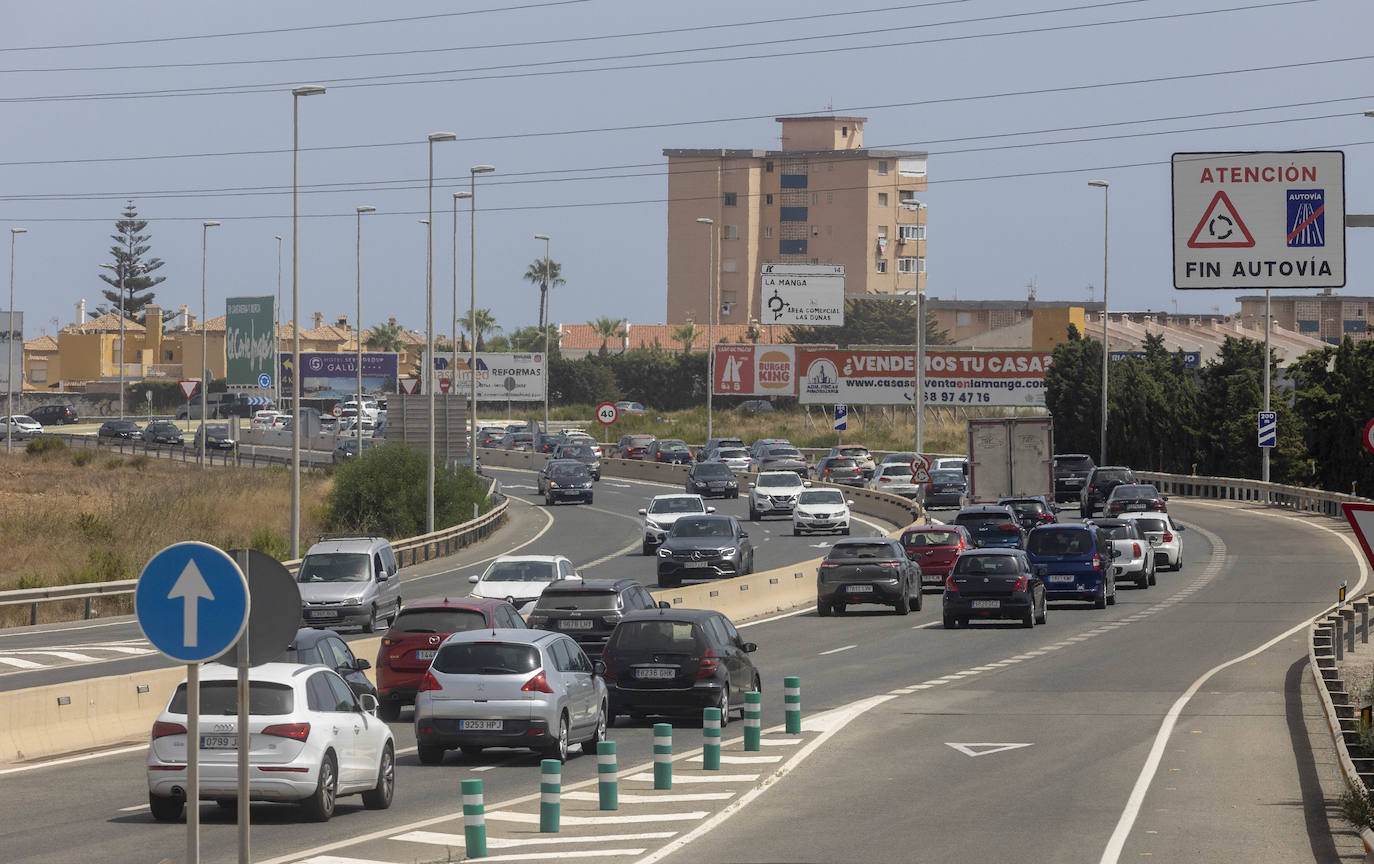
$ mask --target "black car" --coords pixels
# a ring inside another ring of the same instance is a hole
[[[552,454],[553,459],[562,460],[566,459],[578,461],[585,465],[594,480],[600,480],[602,469],[600,458],[596,451],[590,444],[577,442],[578,443],[561,443],[556,446]]]
[[[920,565],[909,558],[899,540],[881,537],[840,539],[829,551],[819,567],[817,578],[817,612],[823,618],[836,612],[843,613],[847,606],[858,603],[891,605],[899,616],[922,609],[923,599]]]
[[[954,523],[966,527],[973,539],[975,547],[1024,548],[1027,533],[1010,507],[1003,505],[974,505],[961,509],[954,519]]]
[[[533,449],[535,436],[531,433],[522,431],[516,431],[514,432],[509,432],[503,436],[499,445],[504,450],[527,452]]]
[[[819,459],[813,469],[813,475],[816,480],[833,483],[855,486],[864,486],[864,474],[860,463],[850,457],[835,456]]]
[[[677,439],[659,439],[649,445],[643,458],[647,461],[669,464],[690,464],[693,460],[692,453],[683,440]]]
[[[739,492],[738,480],[728,464],[721,462],[700,462],[692,465],[688,472],[684,487],[687,493],[700,495],[704,498],[711,497],[738,498]]]
[[[31,410],[28,414],[43,426],[58,425],[71,425],[79,422],[79,417],[73,406],[67,405],[44,405]]]
[[[1095,464],[1091,456],[1084,454],[1058,454],[1053,457],[1052,470],[1054,488],[1053,499],[1055,503],[1079,501],[1082,489]]]
[[[569,459],[567,460],[551,460],[539,476],[539,483],[547,505],[552,505],[561,501],[574,500],[592,505],[594,499],[593,478],[587,467],[578,461]]]
[[[945,507],[962,507],[967,493],[967,477],[962,471],[955,469],[939,469],[929,471],[930,482],[921,486],[922,491],[918,496],[926,508]]]
[[[1049,502],[1045,496],[1022,496],[1002,498],[996,504],[1011,507],[1023,529],[1028,532],[1034,528],[1044,524],[1051,524],[1056,522],[1057,508]]]
[[[147,444],[180,446],[184,445],[184,435],[181,429],[170,421],[162,420],[149,422],[140,434],[143,441]]]
[[[345,642],[334,631],[311,628],[300,628],[283,653],[274,659],[278,662],[324,665],[339,672],[356,696],[367,694],[377,697],[377,689],[363,673],[372,667],[370,661],[355,657]]]
[[[198,426],[193,442],[194,448],[198,451],[201,445],[202,434],[205,438],[205,446],[207,450],[233,450],[236,444],[229,436],[229,428],[227,423],[209,423]]]
[[[141,433],[137,425],[132,420],[112,420],[103,422],[97,432],[97,440],[134,440],[139,438]]]
[[[720,707],[722,728],[728,723],[730,713],[738,707],[742,719],[745,691],[761,691],[761,676],[748,655],[757,650],[756,644],[745,642],[729,619],[718,611],[663,608],[627,613],[612,633],[603,651],[604,679],[610,700],[608,725],[618,716],[628,715],[636,720],[651,715],[683,715],[700,719],[703,707]]]
[[[944,628],[951,629],[958,625],[966,625],[974,618],[1019,620],[1025,628],[1046,622],[1046,591],[1044,583],[1034,573],[1025,552],[1017,550],[981,549],[967,551],[959,556],[946,580],[942,603]]]
[[[376,439],[370,438],[341,438],[332,452],[332,462],[336,464],[346,461],[358,455],[364,450],[370,449],[376,446]]]
[[[1139,483],[1135,474],[1128,466],[1106,466],[1092,469],[1079,496],[1079,508],[1080,516],[1086,518],[1091,516],[1104,505],[1112,490],[1118,485]]]
[[[557,446],[561,443],[561,437],[559,434],[547,433],[538,433],[533,436],[532,445],[533,452],[548,454],[552,454]]]
[[[658,601],[635,579],[585,579],[580,581],[564,580],[552,584],[543,591],[534,608],[526,618],[527,625],[533,628],[562,632],[573,638],[589,657],[598,658],[616,625],[624,615],[634,611],[658,608]]]
[[[660,587],[675,588],[680,586],[685,576],[701,578],[732,577],[753,572],[754,550],[747,533],[734,516],[715,514],[698,516],[685,516],[678,519],[658,550],[657,576]]]

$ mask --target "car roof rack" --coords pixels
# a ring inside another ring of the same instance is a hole
[[[339,533],[337,534],[322,534],[318,536],[317,542],[333,541],[338,540],[368,540],[375,539],[377,535],[366,534],[362,533]]]

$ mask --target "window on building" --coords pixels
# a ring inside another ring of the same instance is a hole
[[[734,225],[724,225],[722,228],[722,238],[726,240],[734,240],[738,239],[738,226]]]
[[[841,130],[842,137],[848,137],[848,127],[842,125]]]
[[[819,204],[819,193],[815,192],[812,192],[811,197],[811,204],[815,205]]]
[[[917,267],[918,258],[914,257],[898,257],[898,273],[914,273],[918,272]]]
[[[818,258],[813,258],[810,260],[810,264],[814,265],[818,265],[820,263]]]
[[[888,160],[879,160],[877,172],[880,175],[888,175]]]
[[[763,230],[763,235],[765,239],[771,239],[773,236],[773,228],[770,226],[765,226]]]
[[[910,209],[919,209],[924,206],[920,201],[915,198],[915,192],[912,190],[899,190],[898,197],[898,201],[899,205]]]
[[[877,258],[875,261],[875,273],[883,274],[887,272],[887,260],[883,258]]]
[[[815,237],[819,236],[819,228],[815,225],[811,225],[811,236]]]
[[[899,238],[904,241],[913,240],[925,240],[925,225],[899,225]]]
[[[971,314],[967,311],[956,311],[956,327],[967,327],[971,326]]]
[[[735,259],[731,258],[722,258],[722,271],[728,273],[734,273],[737,269],[737,264]]]
[[[916,259],[916,273],[926,273],[926,260],[923,256]]]
[[[766,205],[773,205],[773,194],[767,194],[764,196]]]
[[[888,235],[888,226],[884,225],[878,225],[877,228],[877,236],[881,238],[886,238]]]
[[[771,160],[766,160],[765,163],[765,172],[769,173],[773,172],[774,168],[774,162]]]
[[[877,195],[878,206],[883,207],[888,206],[889,200],[889,195],[885,192],[879,192]]]
[[[738,202],[737,197],[738,199],[737,193],[733,192],[727,192],[723,194],[723,205],[729,207],[737,206]]]
[[[826,204],[833,203],[834,195],[833,191],[826,191]]]

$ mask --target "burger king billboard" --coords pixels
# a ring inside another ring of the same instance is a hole
[[[766,396],[792,396],[796,395],[795,345],[720,344],[715,346],[715,373],[713,383],[713,395]]]

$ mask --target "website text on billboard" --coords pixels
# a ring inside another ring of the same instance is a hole
[[[1044,405],[1044,376],[1052,361],[1051,354],[1028,351],[932,351],[926,355],[925,403],[930,404],[961,405]],[[909,350],[823,350],[797,349],[798,397],[803,404],[857,404],[896,405],[912,403],[914,389],[915,357]]]

